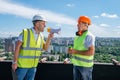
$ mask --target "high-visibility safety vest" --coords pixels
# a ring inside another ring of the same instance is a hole
[[[73,64],[73,65],[77,66],[86,67],[92,67],[93,65],[93,56],[90,56],[82,55],[78,53],[79,54],[76,53],[74,54],[72,54],[72,59],[71,60]],[[88,31],[87,31],[83,33],[84,34],[80,36],[76,36],[74,40],[74,49],[79,50],[88,50],[88,48],[85,48],[84,45],[85,39],[88,34],[92,34]]]
[[[41,51],[43,47],[43,42],[44,44],[43,40],[44,42],[43,37],[40,33],[37,40],[35,39],[34,34],[32,30],[33,29],[24,29],[23,32],[23,43],[20,50],[18,60],[18,67],[24,68],[28,68],[37,67],[39,59],[39,58],[41,55]]]

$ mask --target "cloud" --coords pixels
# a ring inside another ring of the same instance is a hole
[[[96,15],[97,16],[93,16],[91,17],[98,18],[101,16],[101,17],[114,18],[118,18],[120,17],[116,14],[111,14],[105,13],[101,13],[101,15],[100,16]]]
[[[72,4],[66,4],[67,7],[74,7],[76,5]]]
[[[54,25],[57,27],[61,27],[63,25],[59,24]]]
[[[102,17],[113,18],[118,18],[118,15],[116,14],[112,14],[102,13],[101,15]]]
[[[109,30],[109,29],[105,27],[101,27],[100,25],[94,24],[90,26],[89,29],[96,37],[119,37],[120,33],[120,29],[118,30],[119,29],[114,30],[116,29]]]
[[[99,37],[97,36],[101,37],[99,36],[103,37],[101,36],[107,36],[109,34],[104,27],[100,27],[99,25],[95,24],[94,24],[89,27],[89,28],[92,33],[96,36]]]
[[[115,27],[119,29],[120,29],[120,26]]]
[[[101,27],[109,27],[109,25],[107,24],[100,24]]]
[[[99,18],[99,16],[93,16],[91,17],[98,18]]]
[[[56,13],[46,10],[35,9],[31,8],[21,5],[12,3],[13,2],[9,2],[6,0],[0,0],[0,13],[4,14],[8,13],[6,14],[10,14],[23,17],[26,18],[31,19],[33,15],[38,14],[44,14],[42,15],[46,16],[48,22],[57,23],[61,24],[74,25],[76,24],[76,20],[75,20],[72,18],[65,15]]]

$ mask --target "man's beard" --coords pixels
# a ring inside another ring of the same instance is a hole
[[[38,31],[41,32],[45,31],[43,30],[45,29],[43,29],[39,27],[38,26]]]

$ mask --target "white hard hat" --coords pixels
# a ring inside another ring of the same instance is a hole
[[[34,15],[32,21],[40,20],[43,21],[47,21],[45,17],[43,15],[37,14],[38,15]]]

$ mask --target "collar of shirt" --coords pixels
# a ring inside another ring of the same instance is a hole
[[[34,31],[34,27],[31,28],[31,29],[34,34],[37,34],[35,30]]]
[[[38,36],[38,35],[35,31],[33,26],[31,29],[34,34],[35,39],[37,40]]]

